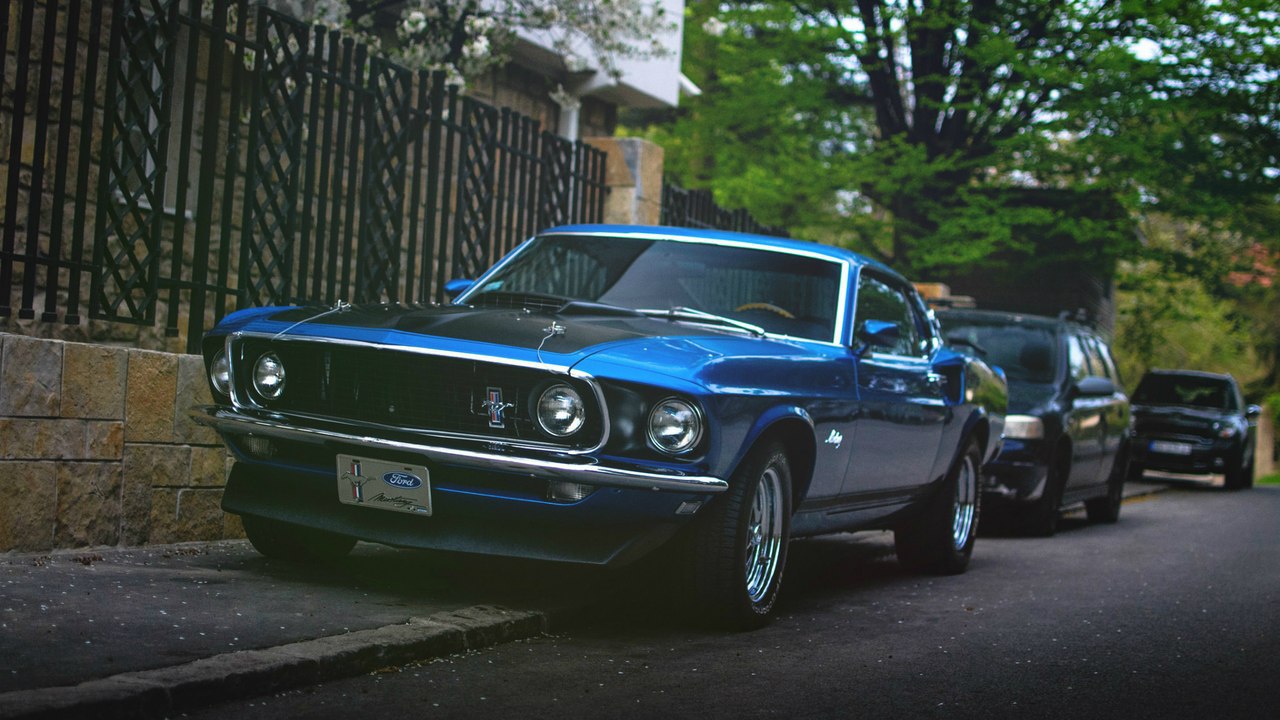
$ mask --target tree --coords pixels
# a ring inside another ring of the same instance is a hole
[[[707,94],[689,104],[686,116],[668,128],[687,139],[719,137],[715,107],[754,106],[767,117],[781,119],[779,132],[803,131],[810,136],[775,146],[789,148],[785,154],[754,144],[737,151],[745,167],[767,169],[770,160],[790,169],[768,173],[774,178],[813,175],[830,177],[823,189],[852,209],[872,207],[884,214],[852,216],[890,229],[889,236],[866,233],[863,247],[911,273],[972,264],[1000,250],[1025,251],[1026,226],[1042,229],[1075,219],[1007,201],[1005,189],[1021,187],[1082,188],[1112,192],[1134,209],[1153,204],[1181,216],[1222,218],[1230,209],[1280,192],[1280,45],[1280,13],[1252,0],[1131,2],[1116,0],[764,0],[692,3],[692,15],[716,19],[686,24],[688,74],[712,77],[714,92],[734,94],[734,102]],[[730,83],[717,76],[725,48],[739,54],[733,67],[770,69],[759,81]],[[739,168],[711,149],[716,162],[705,177],[718,193],[731,194]],[[1108,243],[1115,257],[1133,250],[1118,233]],[[696,52],[708,42],[721,50]],[[792,153],[796,143],[809,153]]]
[[[600,70],[616,78],[620,59],[661,55],[666,51],[659,40],[676,27],[656,0],[320,0],[315,11],[319,17],[359,35],[364,42],[379,48],[408,67],[443,71],[459,86],[507,61],[508,51],[519,30],[539,33],[559,56],[567,73],[582,73],[597,63]]]

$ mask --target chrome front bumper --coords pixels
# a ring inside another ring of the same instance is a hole
[[[372,451],[389,450],[415,453],[432,462],[474,470],[529,474],[540,478],[599,486],[700,493],[718,493],[728,489],[727,481],[716,477],[653,472],[600,465],[590,458],[563,460],[453,448],[294,425],[277,420],[249,415],[230,408],[215,406],[200,406],[192,409],[190,415],[195,422],[228,435],[249,435],[316,444],[337,443],[365,448]]]

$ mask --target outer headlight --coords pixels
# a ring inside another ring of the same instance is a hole
[[[214,358],[209,371],[211,384],[218,393],[224,396],[230,396],[230,372],[229,361],[224,350],[219,350]]]
[[[273,353],[267,353],[260,357],[255,364],[252,379],[254,388],[261,397],[270,400],[278,399],[283,391],[286,379],[284,366],[278,357]]]
[[[702,419],[696,408],[688,402],[675,398],[669,398],[657,404],[650,413],[648,427],[648,437],[652,444],[661,451],[672,454],[678,454],[688,451],[696,445],[702,433]]]
[[[552,436],[563,438],[574,434],[584,425],[586,417],[586,408],[580,396],[572,387],[565,385],[554,385],[542,393],[536,405],[536,418],[541,429]]]
[[[1044,437],[1044,426],[1042,420],[1038,417],[1023,415],[1008,415],[1005,420],[1004,437],[1012,439],[1040,439]]]
[[[1212,426],[1219,438],[1228,439],[1234,437],[1238,431],[1237,427],[1233,424],[1228,422],[1215,422]]]

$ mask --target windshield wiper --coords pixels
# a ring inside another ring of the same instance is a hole
[[[638,312],[644,315],[652,317],[665,317],[671,320],[684,320],[706,322],[724,325],[748,332],[758,336],[763,337],[766,333],[762,327],[731,318],[706,312],[692,308],[681,306],[677,306],[666,310],[656,309],[639,309]]]

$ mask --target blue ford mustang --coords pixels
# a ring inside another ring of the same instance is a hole
[[[802,242],[731,233],[654,227],[592,225],[553,228],[527,241],[474,282],[454,281],[452,304],[260,308],[233,313],[207,334],[202,347],[216,404],[195,410],[197,420],[218,430],[236,458],[222,505],[242,517],[249,541],[267,556],[315,559],[345,554],[358,539],[400,546],[598,564],[625,564],[660,548],[692,606],[728,626],[747,629],[765,623],[775,603],[792,537],[862,529],[892,529],[901,562],[934,574],[962,572],[972,551],[979,510],[979,466],[995,453],[1001,437],[1007,390],[1001,372],[944,348],[937,324],[910,284],[888,267],[845,250]]]

